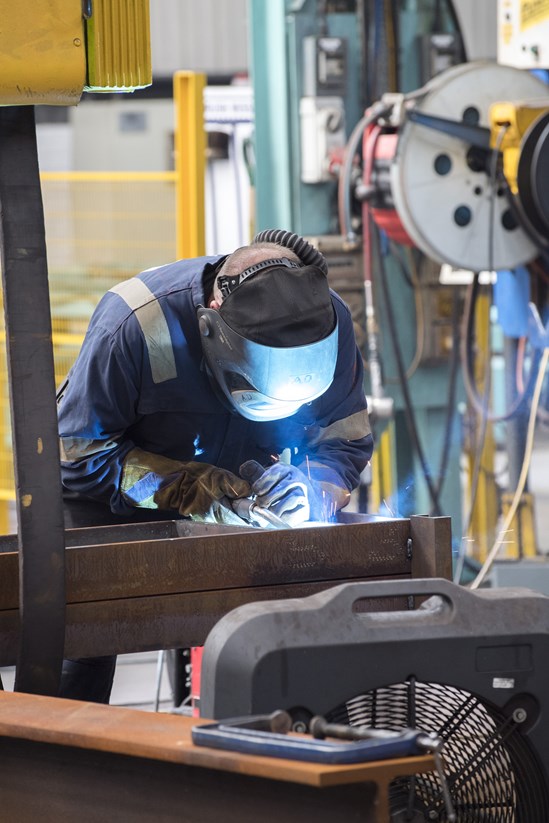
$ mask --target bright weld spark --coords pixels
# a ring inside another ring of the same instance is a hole
[[[382,502],[383,503],[390,514],[391,516],[395,517],[395,515],[394,513],[388,504],[385,498]]]

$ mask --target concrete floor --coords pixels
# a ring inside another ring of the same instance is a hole
[[[111,705],[123,706],[146,711],[154,711],[156,702],[158,662],[159,653],[155,652],[119,655],[111,698]],[[158,711],[168,711],[172,708],[171,691],[165,664],[162,672]],[[0,668],[3,685],[6,690],[13,690],[15,667]]]

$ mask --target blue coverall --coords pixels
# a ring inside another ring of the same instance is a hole
[[[121,489],[125,458],[135,447],[177,460],[208,463],[238,474],[241,463],[252,458],[265,466],[280,458],[306,468],[311,478],[350,491],[358,485],[359,477],[371,455],[373,445],[363,387],[363,365],[355,340],[350,312],[342,300],[332,291],[332,301],[338,320],[338,357],[333,383],[321,397],[303,407],[292,417],[270,422],[252,422],[231,411],[214,391],[204,367],[196,313],[199,306],[207,305],[219,256],[178,261],[143,273],[112,288],[100,301],[91,319],[81,351],[58,396],[62,484],[66,494],[86,501],[102,501],[114,515],[130,521],[140,504],[147,506],[164,478],[152,471],[130,488]],[[89,660],[83,675],[91,689],[61,694],[107,702],[115,666],[112,661],[107,689],[93,690],[93,660]]]
[[[206,303],[203,284],[204,269],[216,264],[220,258],[201,258],[176,262],[141,274],[112,288],[101,300],[92,318],[79,356],[60,392],[58,404],[62,479],[65,491],[109,504],[112,512],[130,517],[139,503],[149,498],[162,480],[155,475],[141,481],[140,487],[123,494],[120,485],[124,459],[134,447],[179,460],[205,462],[238,473],[241,463],[253,458],[267,467],[284,452],[296,466],[308,462],[314,479],[324,479],[350,491],[358,485],[360,474],[371,456],[372,442],[364,395],[362,361],[355,342],[350,311],[334,292],[331,299],[338,318],[338,357],[333,384],[320,398],[306,405],[290,418],[269,422],[252,422],[230,411],[217,396],[202,365],[202,351],[196,315],[197,308]]]

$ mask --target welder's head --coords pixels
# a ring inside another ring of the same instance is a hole
[[[303,405],[322,395],[332,383],[337,357],[337,322],[331,299],[326,274],[314,265],[303,266],[294,255],[279,246],[254,255],[252,245],[247,266],[235,266],[230,256],[218,275],[211,308],[199,308],[198,315],[204,356],[210,374],[232,407],[242,416],[253,421],[277,420],[292,415]],[[240,250],[240,259],[246,260],[246,250]],[[259,261],[249,265],[249,261],[259,257]]]

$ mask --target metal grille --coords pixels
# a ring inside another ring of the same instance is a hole
[[[448,685],[410,681],[377,689],[349,701],[329,714],[330,721],[394,730],[411,727],[435,733],[445,741],[444,759],[446,776],[459,823],[546,823],[549,817],[546,788],[536,757],[516,722],[493,707],[489,707],[469,693]],[[390,792],[391,818],[394,823],[416,823],[447,820],[439,780],[435,772],[412,777],[400,778],[392,783]]]

